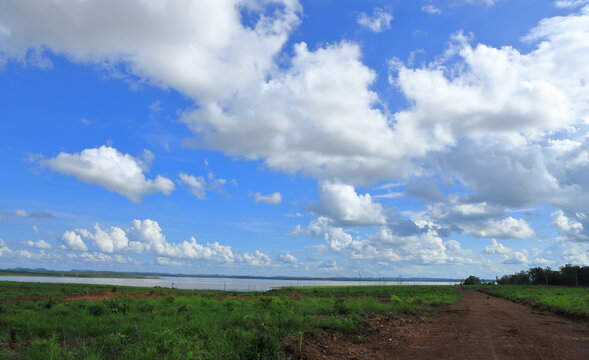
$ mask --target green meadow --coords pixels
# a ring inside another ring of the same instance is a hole
[[[283,288],[262,293],[252,293],[143,288],[115,286],[0,282],[0,359],[280,359],[289,358],[282,352],[282,344],[287,337],[294,337],[300,341],[322,329],[354,333],[360,331],[365,321],[376,314],[391,313],[410,313],[424,315],[432,312],[432,305],[457,303],[461,295],[451,286],[360,286]]]
[[[469,286],[466,288],[472,288],[493,295],[517,302],[526,304],[543,310],[565,315],[574,315],[576,312],[579,318],[589,317],[589,287],[569,287],[534,285],[502,285],[496,286],[481,285],[477,286]]]

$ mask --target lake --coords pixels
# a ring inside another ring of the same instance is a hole
[[[150,287],[172,287],[180,289],[197,290],[254,291],[266,291],[272,288],[292,286],[335,286],[358,285],[399,285],[399,281],[346,281],[324,280],[297,280],[263,279],[220,278],[194,277],[162,277],[155,279],[131,278],[87,278],[20,276],[0,276],[0,281],[36,282],[47,283],[62,283],[95,284]],[[456,282],[404,281],[400,285],[454,285]]]

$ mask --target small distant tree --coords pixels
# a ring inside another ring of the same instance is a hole
[[[470,276],[464,280],[463,284],[466,285],[476,285],[481,284],[481,279],[475,276],[472,275]]]

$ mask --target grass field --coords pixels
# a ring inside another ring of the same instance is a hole
[[[510,285],[489,286],[470,286],[466,288],[471,288],[518,302],[530,305],[540,309],[564,315],[570,315],[574,316],[577,312],[577,317],[581,318],[585,317],[589,318],[589,288],[585,287],[574,288],[570,287],[545,286],[537,285],[514,286]]]
[[[459,293],[450,286],[371,286],[287,288],[261,293],[236,293],[216,291],[194,291],[113,286],[0,282],[0,359],[190,359],[285,359],[280,343],[288,336],[295,336],[301,340],[320,329],[330,329],[347,332],[359,332],[363,321],[373,315],[383,313],[422,313],[430,311],[430,305],[455,303],[459,298]]]

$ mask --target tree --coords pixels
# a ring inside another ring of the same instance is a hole
[[[464,280],[463,284],[466,285],[476,285],[481,284],[481,279],[475,276],[470,275],[467,279]]]

